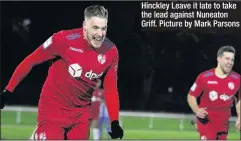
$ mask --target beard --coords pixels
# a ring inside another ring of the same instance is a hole
[[[95,48],[99,48],[102,44],[103,42],[103,38],[105,37],[101,37],[97,35],[92,35],[87,32],[89,31],[86,31],[86,36],[88,41],[91,46]]]
[[[221,65],[220,67],[222,71],[224,74],[228,74],[232,69],[233,68],[228,68],[224,65]]]

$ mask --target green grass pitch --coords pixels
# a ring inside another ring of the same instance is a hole
[[[183,120],[183,130],[180,130],[179,125],[180,120],[176,119],[153,118],[153,124],[152,128],[148,128],[150,118],[132,117],[121,117],[122,125],[125,130],[125,135],[123,139],[160,139],[158,140],[167,139],[183,139],[181,140],[191,139],[195,140],[199,138],[198,134],[194,128],[190,123],[190,120]],[[35,127],[36,123],[36,119],[37,113],[29,112],[21,112],[21,122],[17,124],[16,121],[17,112],[11,112],[1,111],[1,137],[5,139],[29,139]],[[236,131],[234,127],[234,123],[232,123],[228,139],[236,140],[240,140],[240,133]],[[105,133],[103,138],[108,139],[106,133]],[[92,135],[90,137],[92,140]]]

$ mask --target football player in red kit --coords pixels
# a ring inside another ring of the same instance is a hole
[[[239,131],[240,133],[241,129],[240,120],[241,120],[240,115],[240,106],[241,102],[240,104],[241,92],[241,88],[239,89],[239,93],[238,97],[235,98],[236,111],[237,113],[238,119],[235,124],[235,126],[238,132]]]
[[[110,40],[106,38],[108,16],[108,12],[103,6],[96,5],[85,8],[84,14],[85,18],[83,24],[83,28],[69,30],[65,30],[55,33],[19,64],[6,87],[1,96],[12,93],[17,85],[22,81],[24,77],[28,75],[32,68],[37,65],[51,59],[56,59],[56,60],[49,69],[47,78],[43,86],[40,97],[38,107],[37,128],[34,136],[36,140],[40,140],[44,139],[49,140],[61,140],[66,139],[71,140],[82,139],[84,140],[89,139],[90,128],[92,116],[91,109],[91,99],[97,83],[100,78],[104,77],[103,85],[106,103],[111,121],[111,129],[110,136],[114,139],[123,137],[123,130],[119,124],[119,99],[117,85],[117,70],[119,57],[117,48]],[[1,107],[2,109],[4,107],[3,100],[1,97]]]
[[[100,108],[101,102],[103,102],[104,97],[104,93],[103,89],[100,88],[101,84],[101,80],[99,80],[96,87],[97,87],[94,92],[93,95],[92,100],[91,98],[92,104],[92,123],[93,139],[95,140],[99,140],[100,138],[99,139],[100,135],[100,132],[98,124],[99,120]]]
[[[197,117],[197,129],[202,140],[226,140],[227,138],[229,126],[229,119],[231,115],[231,108],[233,104],[235,97],[240,87],[240,75],[232,70],[234,63],[235,53],[235,49],[231,46],[223,46],[218,50],[217,55],[217,60],[218,64],[217,67],[203,72],[198,76],[195,82],[192,86],[189,92],[187,99],[189,105]],[[236,105],[238,117],[237,122],[240,121],[240,106],[240,98]],[[198,106],[197,102],[197,98],[201,95],[200,103]]]

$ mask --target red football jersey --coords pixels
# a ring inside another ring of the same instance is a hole
[[[116,107],[112,109],[119,109],[118,93],[117,86],[117,70],[119,58],[118,51],[116,47],[111,41],[106,38],[100,48],[94,48],[89,45],[88,41],[84,38],[83,33],[83,28],[68,30],[63,30],[59,32],[54,34],[39,47],[31,54],[23,60],[20,64],[16,69],[6,89],[12,92],[15,88],[27,74],[31,71],[32,67],[45,61],[52,59],[56,60],[52,65],[49,70],[47,78],[43,87],[41,97],[52,97],[59,101],[60,106],[76,107],[85,105],[91,103],[91,98],[97,83],[97,79],[105,75],[104,81],[103,85],[105,89],[106,98],[111,100],[109,101],[117,101],[114,103],[109,103],[110,107]],[[44,92],[51,89],[52,93]],[[117,113],[114,114],[117,116]],[[113,117],[116,119],[117,117]]]
[[[55,89],[57,93],[61,93],[62,99],[65,99],[64,103],[69,103],[69,105],[80,106],[84,104],[89,103],[95,88],[96,87],[97,79],[101,77],[107,71],[116,71],[117,60],[118,56],[117,49],[113,43],[106,39],[101,47],[97,49],[90,47],[88,41],[84,39],[84,37],[82,34],[82,29],[78,29],[74,30],[62,31],[55,34],[46,41],[42,46],[45,51],[50,55],[54,56],[58,56],[62,57],[52,64],[51,68],[50,66],[49,73],[44,88],[51,87]],[[118,77],[114,76],[114,80]],[[48,96],[46,94],[40,96]]]
[[[231,112],[231,107],[233,106],[234,98],[234,97],[237,93],[240,87],[240,76],[239,74],[235,72],[231,72],[226,78],[220,78],[215,75],[215,69],[212,69],[201,73],[197,78],[195,82],[192,86],[189,92],[192,96],[198,97],[202,94],[200,101],[200,107],[202,108],[206,107],[210,118],[219,118],[227,120],[230,116]],[[221,112],[222,114],[219,113]]]

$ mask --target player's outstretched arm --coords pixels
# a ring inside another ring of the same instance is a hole
[[[7,91],[13,92],[15,88],[30,72],[34,66],[50,59],[54,58],[54,56],[51,56],[45,53],[45,51],[40,47],[41,48],[37,48],[34,52],[29,55],[18,65],[13,74],[6,88]]]
[[[122,138],[124,133],[122,128],[120,127],[119,122],[119,99],[117,85],[117,77],[118,59],[119,61],[118,52],[116,48],[115,56],[114,60],[107,73],[104,80],[104,92],[105,100],[108,112],[111,122],[111,132],[109,133],[112,139]]]
[[[1,101],[1,109],[4,108],[4,95],[6,95],[12,93],[17,85],[27,76],[34,66],[52,58],[54,57],[52,56],[50,56],[45,53],[44,53],[43,49],[39,48],[37,49],[23,60],[17,67],[14,72],[8,84],[4,90],[0,95]]]
[[[25,58],[17,67],[14,72],[8,84],[2,93],[0,93],[1,103],[1,110],[4,106],[4,100],[3,96],[7,94],[8,93],[12,93],[18,84],[29,74],[33,67],[48,60],[52,59],[56,57],[55,52],[54,46],[56,46],[54,42],[55,41],[56,43],[56,39],[55,39],[57,35],[55,33],[55,36],[52,36],[44,43],[39,47],[32,53]],[[54,37],[54,39],[52,38]]]
[[[14,72],[6,88],[5,89],[11,92],[13,92],[16,86],[27,76],[34,66],[35,66],[48,60],[55,58],[57,55],[57,48],[62,42],[62,32],[57,32],[59,33],[55,33],[49,38],[32,53],[25,58],[17,67]]]

